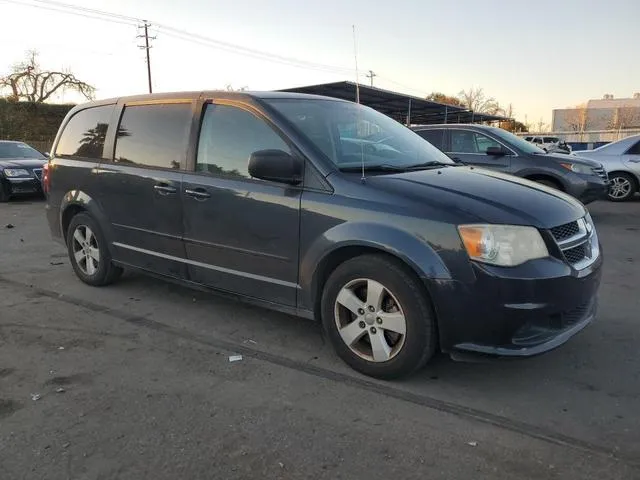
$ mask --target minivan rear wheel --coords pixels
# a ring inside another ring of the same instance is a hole
[[[338,355],[355,370],[373,377],[389,379],[407,375],[422,367],[433,355],[436,345],[435,321],[431,305],[424,288],[414,274],[399,262],[382,255],[365,255],[347,261],[336,268],[329,278],[324,289],[321,306],[323,327]]]
[[[102,286],[110,284],[119,278],[123,272],[122,268],[118,267],[113,264],[101,229],[96,221],[88,213],[79,213],[72,218],[67,231],[67,243],[69,259],[76,274],[83,282],[93,286]]]

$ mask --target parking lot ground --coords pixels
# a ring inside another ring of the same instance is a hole
[[[525,360],[459,364],[441,355],[420,373],[404,381],[381,382],[358,375],[338,361],[315,323],[259,309],[137,275],[127,275],[116,285],[98,289],[81,284],[73,274],[63,247],[50,240],[41,201],[29,200],[0,205],[0,471],[5,479],[182,478],[334,478],[615,479],[640,479],[640,296],[636,293],[640,278],[640,201],[621,204],[601,202],[589,206],[606,254],[598,320],[561,348],[542,356]],[[243,355],[242,361],[229,363],[229,355]]]

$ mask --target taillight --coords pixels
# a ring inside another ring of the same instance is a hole
[[[49,162],[48,162],[43,166],[42,187],[45,194],[48,194],[50,189],[50,179]]]

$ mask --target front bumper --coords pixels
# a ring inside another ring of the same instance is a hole
[[[439,319],[441,349],[446,352],[461,351],[503,356],[519,357],[536,355],[560,346],[585,327],[595,318],[597,307],[597,294],[601,278],[602,255],[592,265],[580,271],[575,270],[559,259],[549,258],[533,261],[518,267],[504,268],[473,264],[475,280],[471,285],[452,280],[437,281],[429,286]]]
[[[14,195],[17,194],[23,194],[42,193],[42,185],[40,180],[36,178],[32,177],[8,177],[4,179],[9,186],[10,190],[10,194]]]
[[[585,205],[594,201],[606,199],[609,190],[610,184],[609,180],[600,177],[596,175],[575,175],[576,179],[571,181],[567,188],[567,192],[581,201]]]

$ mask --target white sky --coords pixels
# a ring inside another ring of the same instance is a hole
[[[180,40],[151,28],[156,37],[151,52],[154,91],[224,88],[228,84],[262,90],[353,79],[352,23],[357,26],[360,74],[372,68],[378,75],[375,86],[422,96],[436,90],[455,96],[462,88],[481,87],[502,104],[513,103],[517,119],[550,122],[552,108],[565,108],[608,93],[625,98],[640,90],[640,62],[638,58],[640,0],[554,0],[523,1],[519,0],[451,0],[399,0],[377,4],[370,0],[327,0],[306,3],[292,0],[239,0],[223,2],[216,0],[84,0],[60,0],[69,3],[144,19],[218,40],[283,56],[344,68],[337,71],[293,67]],[[138,49],[137,28],[18,4],[0,0],[0,73],[4,73],[30,49],[38,49],[43,67],[51,69],[67,68],[97,88],[97,98],[146,92],[147,84],[143,50]],[[62,100],[78,101],[70,95]]]

